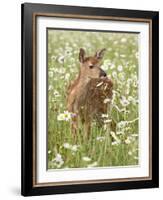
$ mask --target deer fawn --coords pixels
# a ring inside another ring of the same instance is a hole
[[[106,73],[100,68],[100,62],[104,55],[105,49],[96,52],[94,56],[88,57],[85,56],[85,51],[81,47],[79,54],[80,67],[80,71],[76,79],[69,85],[68,90],[67,107],[68,111],[72,113],[72,132],[76,138],[76,136],[78,129],[79,117],[84,127],[84,133],[87,138],[91,131],[91,123],[94,118],[100,125],[102,117],[101,119],[102,114],[106,114],[108,110],[108,104],[103,102],[107,98],[111,99],[112,95],[112,90],[113,84],[111,80],[107,77]]]

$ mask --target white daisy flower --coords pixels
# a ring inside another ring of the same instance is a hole
[[[126,144],[130,144],[131,142],[130,138],[128,136],[127,139],[125,141]]]
[[[124,127],[129,123],[126,121],[119,121],[121,122],[117,123],[117,128],[120,129],[126,128]]]
[[[114,145],[118,145],[120,144],[116,141],[114,141],[111,143],[114,147]]]
[[[61,96],[57,90],[53,90],[55,91],[53,93],[55,97],[57,97]]]
[[[113,120],[108,119],[106,120],[104,120],[105,125],[107,123],[109,123]]]
[[[60,113],[57,117],[57,120],[60,121],[70,121],[71,117],[71,113],[67,111],[64,111],[64,113]]]
[[[115,65],[113,64],[111,64],[110,69],[114,69],[115,67]]]
[[[69,149],[71,148],[71,145],[68,143],[64,143],[63,146],[64,148]]]
[[[117,69],[120,73],[123,69],[123,66],[122,65],[118,65]]]
[[[59,64],[60,63],[63,63],[65,58],[63,57],[65,56],[60,56],[58,59]]]
[[[60,121],[64,121],[64,117],[63,113],[61,113],[57,116],[57,120]]]
[[[57,165],[58,163],[58,167],[62,166],[64,163],[63,159],[62,158],[61,154],[57,153],[56,156],[52,161],[56,163]]]
[[[51,85],[49,85],[48,90],[52,90],[53,88],[53,86]]]
[[[122,96],[120,100],[121,105],[125,107],[126,106],[128,106],[130,102],[127,100],[125,96]]]
[[[112,72],[112,77],[115,78],[117,78],[117,72],[115,71]]]
[[[106,138],[103,136],[100,136],[96,137],[96,140],[101,142]]]
[[[126,38],[122,38],[121,41],[121,43],[124,43],[128,40]]]
[[[66,79],[64,80],[69,80],[70,76],[70,74],[68,73],[66,73],[64,78]]]
[[[77,145],[72,145],[71,150],[75,152],[77,151],[79,146]]]
[[[107,71],[109,68],[109,66],[105,64],[104,64],[100,67],[105,71]]]
[[[108,118],[108,114],[102,114],[102,116],[100,117],[104,118]]]
[[[83,159],[82,160],[87,162],[91,161],[91,158],[85,156],[81,158]]]

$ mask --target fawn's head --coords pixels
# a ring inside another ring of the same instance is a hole
[[[79,60],[81,65],[80,70],[81,75],[86,78],[94,78],[105,77],[107,76],[105,72],[100,68],[100,62],[102,59],[104,55],[105,49],[103,49],[99,51],[96,52],[94,56],[86,57],[85,52],[85,50],[81,48],[79,54]]]

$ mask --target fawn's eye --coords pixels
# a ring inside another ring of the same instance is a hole
[[[92,69],[94,67],[91,63],[91,65],[89,65],[89,68]]]

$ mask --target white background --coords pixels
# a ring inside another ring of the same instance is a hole
[[[21,89],[21,75],[20,70],[21,48],[20,21],[21,21],[20,8],[21,1],[15,0],[2,0],[0,7],[0,71],[0,90],[1,94],[0,99],[0,168],[0,199],[10,200],[13,199],[24,199],[20,195],[20,180],[21,176],[20,172],[21,164],[20,166],[21,158],[20,160],[21,149],[20,151],[21,142],[20,138],[21,134],[21,111],[20,107],[21,103],[20,99],[21,95],[20,91]],[[34,199],[49,199],[68,200],[79,199],[77,200],[86,199],[112,199],[116,200],[121,199],[129,200],[130,199],[135,200],[144,198],[149,200],[158,199],[162,199],[163,193],[163,172],[160,170],[160,189],[147,189],[124,191],[119,191],[92,193],[71,194],[50,196],[34,197]],[[38,0],[41,2],[72,5],[90,6],[115,8],[157,10],[163,11],[162,0],[137,0],[133,1],[129,0],[60,0]],[[160,123],[160,169],[163,168],[163,157],[161,153],[163,150],[163,146],[161,143],[163,140],[162,130],[163,132],[163,123]],[[163,15],[160,11],[160,44],[163,44],[162,34],[163,36],[163,22],[162,24]],[[160,86],[163,85],[163,79],[161,75],[163,75],[163,69],[161,66],[160,69]],[[160,104],[160,120],[163,116],[163,106]],[[160,102],[163,102],[163,95],[160,90]],[[163,58],[160,57],[160,66],[163,65]],[[163,52],[163,46],[160,45],[160,52]],[[38,1],[34,0],[31,2],[38,2]]]

